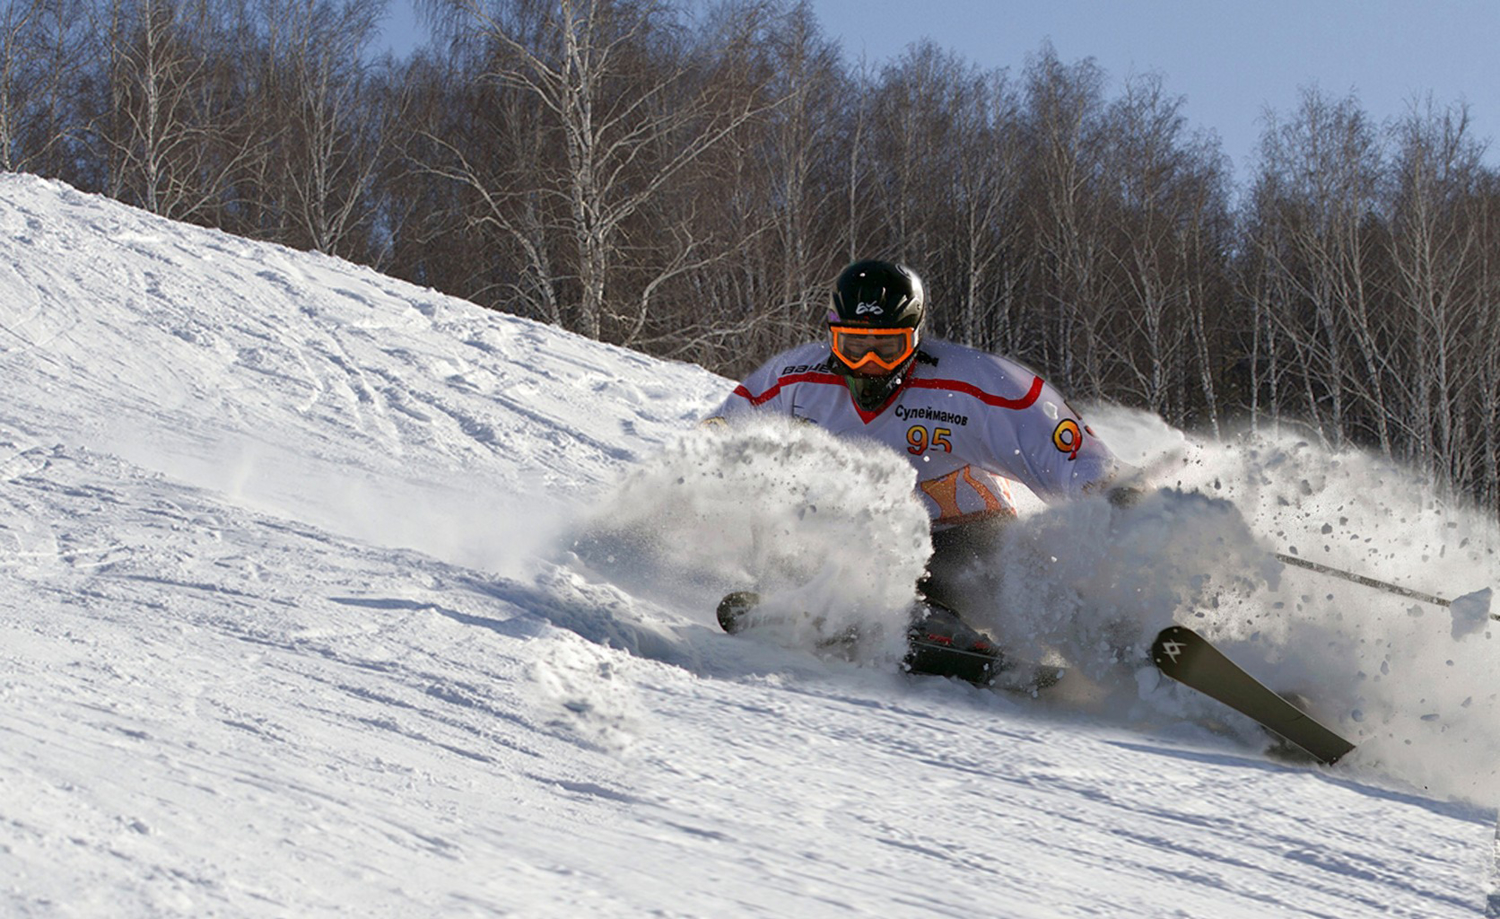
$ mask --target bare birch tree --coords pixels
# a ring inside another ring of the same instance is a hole
[[[207,0],[177,6],[165,0],[112,0],[108,13],[104,54],[110,98],[93,133],[101,140],[107,165],[106,192],[158,214],[181,220],[205,220],[218,205],[240,169],[258,152],[225,142],[233,120],[246,114],[233,105],[229,84],[216,69],[211,50],[216,12]]]
[[[279,107],[277,192],[284,198],[290,243],[330,254],[349,255],[364,246],[357,229],[369,220],[369,187],[381,161],[383,139],[388,135],[388,121],[399,117],[399,110],[380,111],[366,104],[364,52],[374,36],[381,10],[376,0],[258,0],[258,19],[267,25],[267,51],[275,90],[266,101]]]
[[[1049,318],[1050,334],[1042,336],[1041,363],[1053,370],[1060,383],[1083,398],[1103,396],[1100,350],[1096,335],[1105,306],[1109,257],[1104,239],[1103,154],[1103,73],[1091,59],[1069,66],[1061,62],[1048,44],[1025,70],[1025,103],[1022,124],[1027,137],[1027,210],[1042,268],[1042,285],[1034,292],[1035,306]]]
[[[778,323],[768,343],[779,351],[805,334],[819,312],[829,279],[837,269],[840,254],[833,242],[841,146],[848,142],[839,94],[848,87],[841,73],[837,46],[820,32],[810,6],[805,1],[794,6],[769,35],[770,94],[781,103],[767,114],[766,150],[773,193],[767,202],[775,217],[778,263],[771,266],[779,283]]]
[[[1105,322],[1110,390],[1177,423],[1189,416],[1189,401],[1200,395],[1210,426],[1217,424],[1212,318],[1223,313],[1223,274],[1218,253],[1223,250],[1228,204],[1216,141],[1189,135],[1181,111],[1184,99],[1167,94],[1160,76],[1147,74],[1128,80],[1121,95],[1109,107],[1107,130],[1110,201],[1105,212],[1110,227],[1109,244],[1114,266],[1110,283],[1112,308]]]
[[[1469,135],[1467,111],[1461,108],[1438,111],[1429,99],[1424,106],[1415,106],[1396,127],[1395,198],[1391,219],[1391,254],[1395,269],[1394,299],[1405,318],[1402,337],[1412,353],[1401,385],[1412,391],[1407,416],[1408,458],[1434,473],[1440,482],[1449,485],[1463,477],[1464,451],[1456,448],[1464,438],[1465,421],[1461,393],[1466,376],[1465,353],[1477,357],[1466,339],[1479,331],[1480,293],[1473,284],[1474,265],[1481,243],[1480,228],[1465,205],[1475,193],[1481,150]]]
[[[7,0],[0,16],[0,170],[60,174],[76,179],[68,165],[68,148],[78,143],[79,128],[74,97],[86,66],[88,46],[84,5],[76,0]]]
[[[1384,390],[1384,360],[1374,303],[1369,215],[1375,212],[1382,156],[1371,125],[1354,97],[1333,102],[1315,90],[1305,90],[1300,108],[1288,122],[1274,119],[1263,136],[1261,169],[1254,194],[1260,238],[1256,239],[1257,254],[1278,279],[1270,289],[1283,297],[1269,304],[1275,330],[1297,355],[1304,397],[1302,408],[1329,442],[1340,445],[1351,431],[1350,400],[1360,403],[1383,453],[1391,454],[1390,409]]]
[[[1475,349],[1472,386],[1475,408],[1473,444],[1469,445],[1478,465],[1473,480],[1469,484],[1484,507],[1492,512],[1500,512],[1500,176],[1488,169],[1480,178],[1475,193],[1468,203],[1467,219],[1473,222],[1478,239],[1472,283],[1480,308],[1475,318],[1476,332],[1469,345]]]
[[[1016,293],[1026,269],[1021,257],[1020,190],[1022,171],[1019,138],[1015,126],[1019,118],[1019,98],[1002,71],[961,70],[954,100],[954,142],[957,148],[953,172],[950,178],[954,217],[950,250],[957,258],[949,293],[957,300],[954,318],[958,340],[981,347],[994,347],[1010,339],[1018,304]],[[1008,253],[1013,262],[1004,262]]]
[[[566,202],[566,226],[573,244],[578,296],[564,316],[566,326],[594,339],[602,336],[609,305],[609,278],[619,258],[627,223],[684,171],[736,129],[765,110],[768,100],[702,77],[693,60],[669,54],[651,55],[652,48],[671,39],[670,7],[651,0],[557,0],[553,3],[480,4],[480,0],[451,0],[455,27],[481,37],[495,52],[485,78],[534,96],[559,134],[564,165],[547,176],[544,192]],[[752,30],[745,28],[722,51],[726,58],[747,53]]]

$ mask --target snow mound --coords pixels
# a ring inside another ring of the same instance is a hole
[[[20,916],[788,915],[1475,916],[1493,885],[1495,722],[1490,626],[1454,641],[1449,616],[1265,563],[1273,550],[1295,551],[1430,591],[1477,592],[1495,585],[1494,530],[1376,463],[1275,438],[1205,446],[1133,412],[1099,416],[1112,441],[1175,489],[1122,516],[1098,501],[1038,511],[1015,530],[1004,626],[1028,629],[1103,681],[1156,624],[1196,609],[1200,626],[1275,685],[1302,687],[1362,741],[1361,760],[1327,773],[1275,764],[1241,739],[1210,733],[1173,687],[1126,682],[1124,710],[1036,700],[896,674],[877,647],[851,663],[719,633],[711,607],[723,591],[753,584],[833,625],[895,623],[927,549],[905,464],[805,429],[695,430],[731,384],[697,367],[663,362],[473,306],[345,263],[170,222],[35,177],[0,174],[0,609],[0,914]],[[1090,619],[1086,595],[1109,611]]]

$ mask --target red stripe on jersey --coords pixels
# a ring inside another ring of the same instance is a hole
[[[833,374],[812,372],[791,375],[778,379],[775,385],[759,395],[754,395],[742,384],[736,387],[734,394],[746,399],[753,405],[757,406],[775,397],[784,386],[805,382],[844,386],[843,377]]]
[[[1030,389],[1024,396],[1018,399],[1007,398],[990,394],[971,384],[957,380],[941,379],[911,379],[907,385],[913,388],[938,389],[959,392],[976,398],[988,405],[1008,409],[1021,410],[1030,407],[1040,395],[1043,387],[1043,380],[1038,376],[1034,376]]]

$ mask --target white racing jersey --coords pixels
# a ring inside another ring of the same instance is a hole
[[[814,342],[785,351],[763,365],[738,386],[713,417],[727,421],[749,412],[771,412],[803,419],[841,436],[872,438],[904,454],[917,471],[918,485],[936,528],[942,528],[987,517],[1017,513],[1010,482],[1019,482],[1047,501],[1076,496],[1106,483],[1118,467],[1114,456],[1056,390],[1031,371],[1014,361],[946,341],[927,339],[919,345],[917,356],[895,396],[876,412],[864,412],[855,403],[826,343]]]

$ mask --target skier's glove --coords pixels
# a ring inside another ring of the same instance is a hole
[[[1143,490],[1130,485],[1119,485],[1109,488],[1105,493],[1106,500],[1113,506],[1119,508],[1126,508],[1134,506],[1145,494]]]

